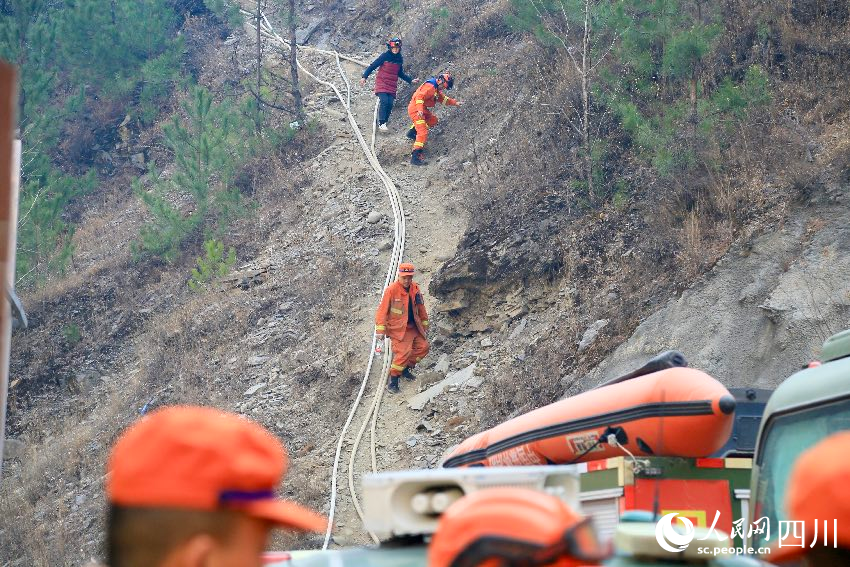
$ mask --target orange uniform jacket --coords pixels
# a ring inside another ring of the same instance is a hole
[[[385,289],[383,297],[376,314],[376,333],[388,335],[391,340],[401,340],[404,336],[408,320],[408,307],[412,296],[415,323],[420,333],[424,338],[429,324],[428,317],[423,298],[418,285],[412,282],[409,291],[405,289],[399,281],[395,281]]]
[[[425,82],[416,90],[408,106],[408,112],[412,115],[419,111],[425,111],[426,108],[432,108],[439,102],[444,104],[453,106],[457,105],[457,101],[447,96],[438,89],[430,82]]]

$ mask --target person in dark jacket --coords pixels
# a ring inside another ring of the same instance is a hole
[[[400,38],[394,37],[387,42],[387,50],[377,58],[364,70],[361,80],[361,85],[365,85],[367,78],[377,68],[375,87],[375,93],[380,101],[378,113],[378,129],[383,132],[388,132],[387,124],[397,93],[397,84],[399,77],[410,85],[414,80],[403,72],[403,57],[401,53],[402,42]]]

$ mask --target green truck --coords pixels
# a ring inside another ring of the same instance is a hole
[[[824,343],[819,361],[789,377],[775,391],[765,408],[758,436],[751,481],[751,504],[749,517],[750,523],[760,519],[771,527],[770,540],[767,533],[755,534],[753,544],[756,548],[775,545],[779,522],[788,520],[784,502],[789,476],[794,463],[802,452],[833,433],[850,429],[850,328],[831,337]]]

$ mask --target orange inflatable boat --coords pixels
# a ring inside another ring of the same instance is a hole
[[[601,387],[524,414],[469,438],[456,447],[444,462],[443,467],[480,466],[505,466],[573,463],[626,455],[622,448],[609,444],[609,435],[614,434],[619,445],[636,455],[705,457],[717,451],[728,440],[734,421],[735,400],[726,388],[712,377],[696,369],[675,367]]]

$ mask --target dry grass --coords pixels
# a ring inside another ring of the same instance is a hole
[[[703,242],[703,232],[699,205],[686,214],[682,232],[683,257],[684,256],[683,266],[688,278],[693,278],[702,272],[705,260],[705,250]]]

